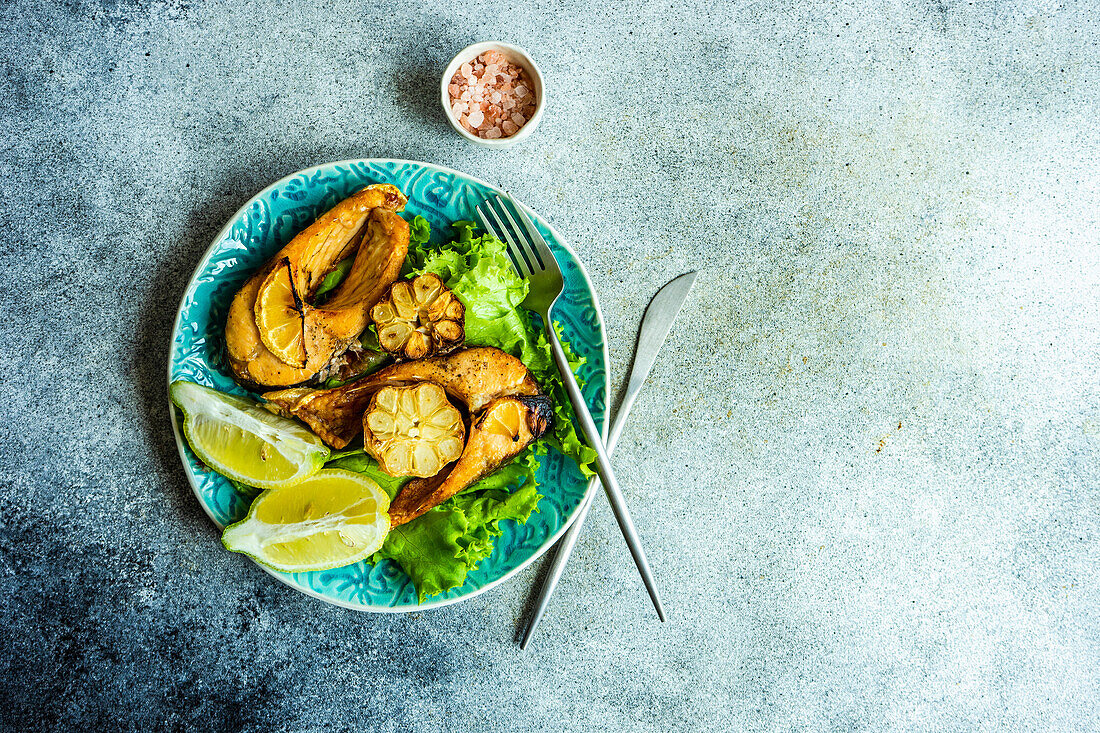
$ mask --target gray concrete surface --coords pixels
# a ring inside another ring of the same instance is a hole
[[[64,3],[13,2],[0,8],[0,269],[0,466],[0,721],[11,730],[469,731],[1082,730],[1100,730],[1100,177],[1100,25],[1095,4],[1040,1],[875,3],[486,2],[400,5],[78,0]],[[226,554],[185,484],[167,421],[163,382],[170,322],[188,273],[219,227],[256,190],[287,173],[323,161],[364,156],[420,158],[465,170],[512,189],[570,237],[591,269],[605,312],[618,387],[644,305],[660,284],[690,267],[703,273],[621,443],[617,465],[666,597],[670,623],[657,623],[604,503],[598,505],[533,650],[520,654],[514,636],[543,564],[459,607],[398,617],[364,615],[327,606],[279,585],[242,558]],[[529,141],[506,153],[472,148],[448,128],[437,103],[437,76],[458,47],[485,38],[514,41],[534,51],[553,95],[543,125]]]

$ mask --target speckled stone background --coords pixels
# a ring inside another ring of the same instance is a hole
[[[76,0],[0,6],[0,268],[0,624],[0,721],[11,730],[481,731],[954,730],[1100,730],[1100,24],[1095,3],[1015,2],[498,2],[370,4]],[[658,624],[604,502],[599,502],[533,649],[521,654],[514,641],[543,564],[461,606],[400,617],[364,615],[328,606],[281,586],[243,558],[226,553],[185,483],[167,421],[164,376],[171,317],[193,265],[223,222],[260,187],[315,162],[366,156],[418,158],[459,168],[511,189],[569,236],[589,266],[605,311],[617,389],[622,383],[644,304],[663,282],[692,267],[702,270],[615,460],[665,596],[670,622]],[[514,41],[534,51],[550,86],[549,112],[534,137],[507,153],[474,149],[448,128],[438,104],[438,75],[456,49],[485,38]]]

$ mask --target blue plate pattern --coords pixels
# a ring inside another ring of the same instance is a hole
[[[248,276],[319,215],[366,184],[391,183],[408,195],[405,218],[421,215],[429,221],[434,232],[444,232],[452,220],[473,219],[473,207],[498,190],[477,179],[450,169],[420,162],[370,159],[324,164],[288,176],[265,189],[244,205],[216,238],[200,262],[182,298],[173,333],[168,370],[168,383],[182,379],[240,395],[250,394],[234,382],[225,363],[223,331],[230,300]],[[583,499],[586,483],[573,461],[552,450],[542,460],[537,476],[544,497],[526,525],[504,520],[492,554],[469,574],[464,585],[418,604],[415,588],[400,567],[388,560],[372,566],[364,562],[334,570],[285,574],[263,568],[280,580],[308,594],[336,604],[361,610],[399,612],[450,604],[484,591],[514,574],[545,551],[568,526]],[[527,209],[562,266],[566,286],[553,314],[577,352],[588,359],[579,373],[593,418],[606,434],[608,381],[606,341],[598,303],[584,268],[571,248],[545,221]],[[256,492],[235,486],[220,475],[205,468],[182,438],[181,417],[172,407],[173,427],[183,464],[195,494],[210,517],[221,527],[244,517]]]

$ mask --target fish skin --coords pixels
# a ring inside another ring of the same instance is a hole
[[[508,396],[493,400],[478,417],[473,424],[463,453],[450,469],[427,479],[414,479],[404,486],[389,507],[391,526],[395,527],[415,519],[463,490],[482,478],[489,475],[514,458],[549,430],[554,417],[549,398],[543,395],[533,396]],[[520,419],[515,432],[503,433],[487,428],[501,425],[501,421],[493,421],[495,414],[514,408],[520,410]]]
[[[225,333],[229,365],[236,379],[247,387],[291,386],[307,381],[359,336],[368,323],[370,309],[389,285],[398,277],[408,249],[409,225],[396,212],[404,208],[407,199],[397,188],[387,184],[367,186],[336,205],[299,234],[247,280],[234,297],[228,312]],[[256,323],[254,309],[260,287],[273,268],[283,260],[291,261],[297,289],[308,299],[316,290],[325,274],[352,251],[357,253],[351,271],[323,307],[306,306],[304,330],[307,355],[305,366],[285,364],[264,346]]]
[[[391,365],[374,374],[340,387],[322,390],[303,388],[274,391],[263,394],[263,398],[279,407],[284,413],[301,419],[328,444],[337,449],[343,448],[362,431],[362,416],[375,392],[385,386],[402,386],[428,381],[441,385],[451,398],[464,404],[471,415],[479,413],[493,400],[499,397],[514,395],[536,396],[540,393],[539,386],[523,363],[518,359],[495,347],[474,347],[454,352],[449,355]]]

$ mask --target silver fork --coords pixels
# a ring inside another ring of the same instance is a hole
[[[509,202],[523,226],[518,224],[500,197],[495,197],[496,209],[490,199],[476,207],[477,214],[487,232],[507,244],[507,252],[517,272],[529,281],[529,291],[523,305],[541,316],[553,355],[586,441],[597,453],[597,472],[622,533],[661,621],[666,618],[646,556],[610,463],[605,447],[567,360],[550,316],[551,309],[563,290],[564,282],[560,268],[548,245],[522,208],[509,196]]]

